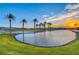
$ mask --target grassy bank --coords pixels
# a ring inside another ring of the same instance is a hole
[[[77,35],[77,38],[75,42],[71,44],[64,46],[58,47],[46,48],[33,46],[21,43],[16,41],[13,37],[12,35],[10,38],[10,35],[2,34],[0,36],[0,54],[9,54],[13,55],[17,54],[15,55],[19,54],[23,55],[22,54],[28,55],[27,54],[31,55],[40,54],[38,55],[42,54],[46,54],[44,55],[48,54],[46,55],[51,54],[58,54],[56,55],[60,54],[64,54],[62,55],[67,54],[79,54],[79,38],[78,37],[79,35]]]

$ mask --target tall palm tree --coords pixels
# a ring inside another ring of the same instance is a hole
[[[48,28],[51,32],[51,25],[53,24],[49,23],[48,24]]]
[[[10,32],[10,36],[12,33],[12,20],[16,19],[15,18],[15,16],[14,15],[10,13],[11,14],[7,14],[7,16],[6,16],[9,21],[9,27],[10,29],[9,28]]]
[[[46,26],[47,22],[44,22],[44,31],[46,31]]]
[[[25,23],[27,23],[26,19],[24,19],[20,22],[22,22],[22,26],[23,34],[23,43],[24,41],[24,29]]]
[[[37,18],[33,19],[34,25],[34,34],[36,30],[36,23],[39,21],[36,19]]]

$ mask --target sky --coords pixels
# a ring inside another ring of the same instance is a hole
[[[1,26],[6,27],[10,26],[9,25],[9,22],[7,18],[6,17],[7,14],[11,13],[16,17],[14,21],[12,21],[12,26],[15,27],[21,27],[21,21],[22,19],[26,19],[27,21],[26,27],[33,27],[33,19],[36,18],[37,18],[39,22],[44,22],[45,21],[50,22],[54,21],[54,23],[58,23],[60,21],[61,22],[63,22],[59,19],[64,19],[68,17],[65,15],[71,15],[71,14],[73,15],[69,17],[71,17],[75,15],[77,16],[79,15],[73,14],[79,10],[79,4],[64,3],[15,3],[17,4],[13,3],[0,3],[0,26],[3,27]],[[57,21],[58,19],[59,21]]]

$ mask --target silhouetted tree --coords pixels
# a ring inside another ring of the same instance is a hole
[[[27,23],[26,19],[24,19],[20,22],[22,22],[22,26],[23,34],[23,43],[24,41],[24,29],[25,23]]]
[[[41,32],[43,28],[43,23],[40,23],[39,26]]]
[[[37,18],[33,19],[34,25],[34,33],[36,29],[36,23],[39,21],[36,19]]]
[[[44,31],[46,31],[46,26],[47,22],[44,22]]]
[[[36,24],[36,28],[38,32],[39,30],[39,24]]]
[[[51,25],[53,24],[49,23],[48,24],[48,28],[51,32]]]
[[[14,15],[10,13],[11,14],[7,14],[7,16],[6,16],[9,21],[9,27],[10,29],[9,28],[10,32],[10,36],[12,33],[12,20],[16,19],[15,18],[15,16]]]

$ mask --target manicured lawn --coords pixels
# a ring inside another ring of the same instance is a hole
[[[23,55],[21,54],[30,55],[38,55],[38,54],[42,55],[46,55],[50,54],[57,55],[64,54],[62,55],[67,54],[79,54],[79,36],[78,38],[79,35],[77,35],[77,37],[76,41],[75,41],[72,43],[65,46],[57,47],[48,48],[40,47],[33,46],[21,43],[16,41],[13,37],[12,35],[10,38],[10,35],[4,34],[0,34],[0,54],[8,54],[15,55],[19,54]],[[29,38],[29,40],[30,40],[30,39]]]

